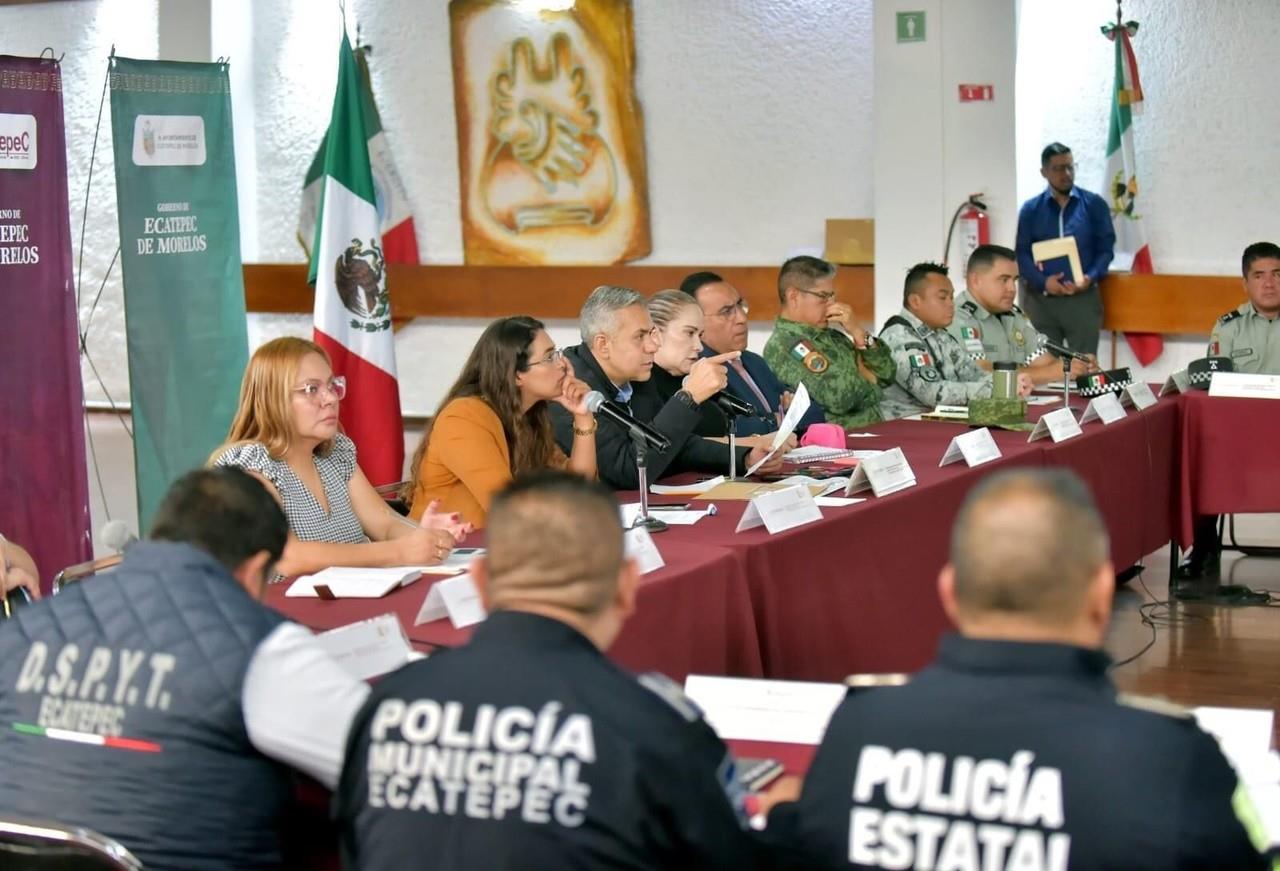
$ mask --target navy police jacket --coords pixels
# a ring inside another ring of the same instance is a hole
[[[344,770],[335,800],[345,867],[373,871],[385,869],[527,869],[752,868],[758,844],[745,828],[732,758],[695,708],[666,678],[637,679],[612,664],[586,637],[560,621],[529,613],[499,610],[481,624],[468,644],[405,667],[379,681],[352,726]]]
[[[904,686],[853,690],[836,711],[810,769],[799,803],[775,807],[769,821],[770,836],[790,843],[796,868],[931,868],[1124,869],[1261,868],[1262,860],[1232,808],[1238,780],[1214,742],[1190,717],[1171,708],[1163,713],[1120,702],[1106,672],[1109,659],[1101,652],[1058,644],[987,641],[947,636],[936,661]]]
[[[150,869],[252,869],[277,867],[281,859],[276,827],[291,785],[284,768],[257,752],[246,733],[241,704],[244,677],[257,645],[284,619],[252,598],[213,557],[186,544],[145,541],[134,544],[118,569],[67,587],[55,598],[35,603],[0,625],[0,812],[84,826],[120,841]]]

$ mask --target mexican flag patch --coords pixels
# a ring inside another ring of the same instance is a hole
[[[802,361],[814,350],[804,341],[800,341],[790,350],[793,356]]]
[[[960,329],[962,339],[967,340],[976,339],[981,340],[981,335],[980,331],[977,327],[963,326]]]
[[[930,355],[926,353],[909,354],[909,361],[911,368],[927,368],[935,366]]]

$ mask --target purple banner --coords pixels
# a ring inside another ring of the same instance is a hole
[[[0,341],[0,533],[29,550],[36,562],[45,591],[56,571],[92,557],[83,413],[83,392],[78,354],[77,323],[68,204],[61,70],[56,60],[0,56],[0,324],[4,325]]]

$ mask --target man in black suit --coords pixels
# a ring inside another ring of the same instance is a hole
[[[699,405],[727,386],[726,355],[698,360],[679,391],[664,403],[649,380],[659,340],[643,298],[636,290],[606,285],[596,288],[584,304],[580,314],[580,332],[584,343],[564,350],[577,376],[608,398],[627,408],[635,418],[653,427],[672,442],[665,452],[650,451],[646,456],[648,480],[685,471],[723,473],[729,465],[729,446],[693,435],[700,418]],[[599,479],[615,489],[634,490],[639,486],[633,445],[628,430],[611,420],[600,416],[596,436]],[[573,419],[565,410],[552,406],[550,410],[559,446],[568,453],[573,441]],[[768,453],[767,448],[737,448],[734,459],[739,475]],[[772,457],[759,471],[770,474],[781,468],[781,454]]]

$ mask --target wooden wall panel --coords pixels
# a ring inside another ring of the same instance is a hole
[[[541,318],[575,319],[586,296],[599,284],[615,284],[632,287],[646,294],[677,286],[685,276],[700,269],[711,269],[735,285],[750,304],[752,321],[771,320],[777,315],[776,266],[631,266],[517,267],[390,264],[387,269],[396,319],[413,317],[486,319],[525,313]],[[312,311],[312,291],[307,285],[305,264],[245,264],[244,269],[247,308],[254,312],[298,313]],[[874,306],[873,267],[848,266],[840,268],[836,283],[843,301],[849,302],[860,320],[871,325]]]
[[[1101,286],[1104,309],[1103,327],[1108,330],[1176,334],[1207,335],[1218,317],[1241,304],[1246,298],[1241,278],[1224,276],[1149,275],[1115,274],[1105,278]]]

